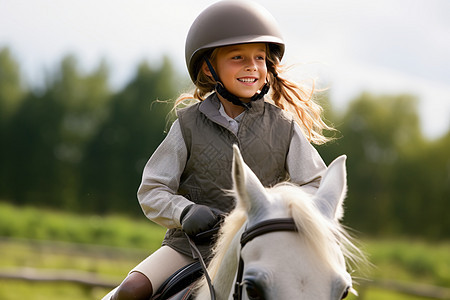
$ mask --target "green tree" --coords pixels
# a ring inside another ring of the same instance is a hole
[[[24,88],[19,66],[17,62],[12,55],[10,50],[8,48],[0,49],[0,122],[4,123],[11,117],[19,106],[26,92]]]
[[[349,188],[346,213],[346,221],[352,226],[366,232],[379,233],[387,233],[395,231],[400,221],[396,216],[394,207],[397,200],[394,191],[399,188],[395,185],[396,166],[405,156],[423,149],[425,142],[420,129],[419,118],[417,112],[417,99],[409,95],[387,96],[375,96],[365,93],[351,103],[341,120],[335,120],[342,137],[333,143],[320,149],[328,157],[335,157],[341,154],[348,155],[347,165],[349,181]]]
[[[445,136],[435,141],[428,143],[424,148],[417,152],[407,155],[398,163],[395,175],[394,184],[397,188],[394,192],[396,199],[393,212],[398,218],[397,225],[401,232],[406,232],[411,235],[426,237],[430,239],[447,238],[450,236],[450,221],[448,217],[448,212],[450,208],[450,204],[448,200],[450,195],[450,156],[448,155],[450,148],[450,130]]]
[[[6,134],[6,145],[5,154],[6,158],[4,166],[8,173],[5,183],[5,189],[6,197],[18,204],[30,203],[39,204],[48,203],[53,205],[57,204],[57,200],[54,195],[56,186],[55,179],[56,160],[54,154],[54,146],[58,140],[58,128],[62,118],[62,108],[51,99],[30,93],[25,98],[17,112],[12,118]]]
[[[10,121],[16,110],[22,101],[26,92],[23,86],[19,66],[15,59],[8,48],[0,49],[0,140],[2,145],[0,148],[0,199],[7,196],[7,190],[8,188],[6,183],[8,175],[8,171],[5,165],[8,161],[7,152],[8,154],[7,148],[11,147],[7,139],[7,134]]]
[[[77,62],[74,57],[68,56],[62,62],[60,72],[56,76],[48,90],[48,96],[61,104],[63,108],[63,115],[58,128],[59,132],[59,137],[54,149],[54,153],[58,161],[58,178],[65,178],[60,184],[60,195],[63,206],[67,209],[77,209],[83,206],[79,203],[80,175],[80,167],[84,158],[85,150],[86,146],[97,133],[101,125],[105,120],[107,116],[106,107],[111,95],[108,85],[108,68],[103,61],[99,66],[92,74],[82,75],[77,66]]]
[[[142,214],[136,199],[136,191],[140,182],[143,168],[149,157],[163,139],[166,122],[166,117],[171,107],[166,103],[161,103],[155,100],[160,99],[166,100],[174,97],[176,91],[173,85],[175,81],[174,71],[167,57],[159,68],[151,68],[147,62],[141,63],[135,76],[125,88],[113,97],[109,109],[109,117],[100,130],[90,143],[83,166],[83,175],[84,183],[81,196],[88,209],[99,212],[107,212],[116,211],[137,213]]]
[[[19,203],[37,203],[70,209],[78,208],[77,196],[79,187],[79,165],[83,158],[85,146],[95,133],[101,122],[105,117],[105,102],[110,98],[107,83],[107,70],[105,64],[101,64],[99,68],[89,75],[82,75],[78,69],[76,59],[71,55],[62,60],[59,70],[51,77],[46,78],[47,85],[41,92],[30,91],[11,120],[7,136],[10,145],[7,156],[8,184],[10,197]]]

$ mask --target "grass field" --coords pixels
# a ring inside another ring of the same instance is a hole
[[[119,283],[127,273],[134,266],[159,246],[165,230],[150,223],[143,217],[139,221],[117,216],[105,217],[75,215],[32,208],[19,208],[0,202],[0,271],[18,268],[28,268],[44,271],[78,271],[94,274],[100,279]],[[364,239],[361,244],[373,266],[364,274],[365,280],[357,280],[363,283],[367,280],[395,280],[403,282],[416,283],[446,287],[450,287],[450,241],[428,243],[419,240],[397,239],[384,240]],[[90,288],[80,285],[65,283],[44,283],[13,280],[0,280],[0,299],[5,300],[28,299],[44,299],[48,300],[59,299],[100,299],[108,290],[101,288]],[[355,286],[363,295],[365,300],[377,299],[416,300],[428,298],[407,296],[376,288],[363,289]]]

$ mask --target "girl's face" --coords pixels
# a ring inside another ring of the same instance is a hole
[[[267,73],[266,60],[266,46],[263,42],[228,46],[219,48],[215,60],[215,68],[218,75],[227,90],[244,101],[250,101],[250,98],[262,88],[266,80]]]

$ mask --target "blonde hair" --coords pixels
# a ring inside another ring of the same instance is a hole
[[[280,76],[280,74],[284,73],[285,69],[280,63],[279,59],[271,51],[268,45],[267,50],[266,64],[268,72],[268,78],[271,88],[271,102],[278,107],[290,113],[305,135],[310,142],[319,145],[325,143],[333,139],[324,135],[324,131],[333,131],[335,129],[324,122],[322,118],[323,108],[314,100],[315,87],[313,82],[312,88],[307,88],[295,82]],[[215,90],[216,81],[212,78],[204,73],[199,65],[195,82],[194,83],[195,87],[192,93],[183,93],[175,102],[175,108],[184,105],[188,105],[193,102],[203,101],[209,94]],[[217,48],[210,52],[209,59],[213,63],[217,54]]]

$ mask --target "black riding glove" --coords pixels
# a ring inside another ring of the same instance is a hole
[[[208,206],[196,204],[193,204],[186,207],[183,211],[181,215],[181,223],[183,231],[189,235],[189,236],[193,236],[199,233],[207,230],[212,228],[219,220],[219,218]]]

